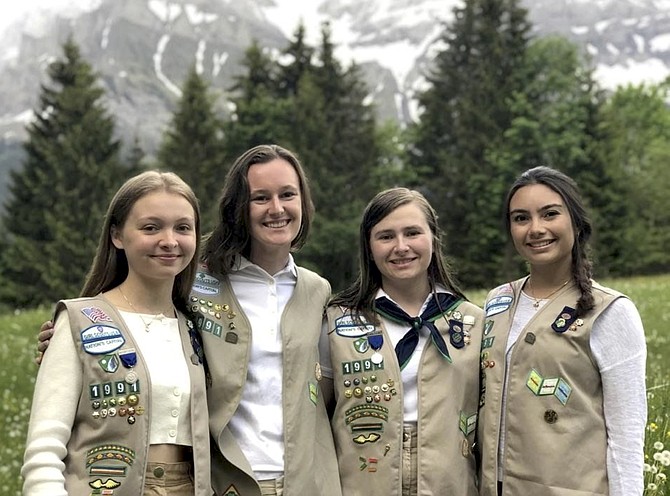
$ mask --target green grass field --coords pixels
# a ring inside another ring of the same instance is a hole
[[[599,281],[626,294],[638,305],[645,326],[648,348],[647,381],[649,406],[645,450],[646,465],[645,470],[645,496],[670,494],[670,483],[665,482],[666,475],[670,473],[670,368],[665,360],[670,357],[670,275]],[[50,316],[48,308],[12,314],[0,315],[0,327],[5,337],[0,346],[0,381],[3,397],[0,406],[0,496],[21,495],[21,481],[19,472],[22,460],[34,380],[37,368],[33,361],[37,330],[42,322]],[[482,304],[485,293],[481,291],[472,291],[467,294],[474,303]]]

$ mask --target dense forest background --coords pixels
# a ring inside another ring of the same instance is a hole
[[[12,173],[9,199],[1,222],[7,235],[0,240],[0,306],[11,308],[31,307],[78,294],[96,246],[106,207],[115,189],[128,177],[149,167],[175,171],[191,184],[202,203],[206,230],[216,223],[215,208],[226,171],[240,153],[258,143],[277,143],[296,152],[309,175],[317,212],[310,241],[296,256],[297,261],[328,278],[336,291],[356,277],[358,224],[365,204],[378,190],[399,184],[423,191],[438,212],[446,243],[445,251],[465,288],[484,288],[522,274],[523,266],[510,248],[502,228],[501,207],[508,186],[521,171],[540,164],[562,169],[579,183],[588,202],[596,229],[593,250],[597,278],[670,272],[670,173],[670,110],[667,104],[670,83],[623,87],[610,94],[598,87],[587,59],[576,45],[561,37],[534,37],[526,11],[517,0],[466,0],[442,32],[443,50],[436,55],[426,88],[419,97],[421,118],[409,127],[379,121],[358,68],[336,60],[328,24],[323,24],[319,46],[308,45],[304,28],[299,25],[284,52],[274,57],[255,41],[245,52],[243,75],[236,77],[231,100],[220,106],[206,79],[194,67],[182,85],[182,94],[156,157],[148,158],[137,142],[124,147],[116,137],[114,119],[102,103],[95,70],[81,55],[75,39],[66,41],[61,57],[49,65],[48,82],[42,86],[34,120],[28,126],[23,167]]]

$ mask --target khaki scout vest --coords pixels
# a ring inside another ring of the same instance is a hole
[[[144,481],[149,443],[151,383],[142,355],[123,319],[105,297],[94,297],[59,301],[55,312],[67,311],[75,345],[79,352],[83,373],[83,384],[65,460],[65,485],[69,495],[107,494],[99,491],[106,489],[113,490],[113,496],[137,496],[143,493]],[[191,361],[193,350],[187,330],[187,320],[179,313],[179,329],[191,380],[191,421],[195,479],[195,495],[200,496],[211,496],[208,422],[206,404],[204,367]],[[136,363],[132,368],[126,367],[121,358],[129,350],[136,351]]]
[[[367,342],[367,333],[376,328],[372,325],[355,325],[350,314],[337,307],[329,307],[327,313],[336,406],[332,422],[344,495],[397,496],[401,495],[401,452],[403,441],[403,388],[400,370],[393,346],[382,324],[383,345],[379,351],[383,356],[383,362],[377,366],[370,360],[374,352]],[[442,357],[430,340],[423,350],[418,372],[418,408],[417,431],[418,461],[418,494],[441,496],[476,496],[476,463],[472,448],[475,432],[479,385],[479,356],[482,309],[464,300],[449,314],[435,322],[447,345],[452,363]],[[470,343],[457,350],[450,342],[448,319],[472,322],[463,327],[470,332]]]
[[[511,351],[505,416],[506,422],[503,485],[503,496],[579,496],[608,494],[606,463],[607,436],[604,420],[601,378],[590,349],[590,333],[595,320],[620,294],[593,283],[595,306],[581,321],[571,323],[570,311],[564,316],[564,307],[575,308],[580,293],[575,285],[566,286],[541,308],[525,327]],[[478,432],[482,448],[482,496],[496,496],[498,446],[505,367],[505,347],[521,289],[526,277],[499,287],[489,293],[485,307],[486,314],[482,350],[483,389]],[[553,327],[564,332],[556,332]]]
[[[340,496],[341,493],[332,435],[319,385],[321,375],[318,357],[318,345],[324,305],[330,294],[329,283],[314,273],[298,266],[297,284],[282,316],[281,327],[283,351],[284,492],[285,496]],[[208,392],[210,416],[210,431],[215,442],[212,461],[214,489],[225,496],[259,496],[261,492],[250,465],[227,426],[239,404],[245,384],[251,351],[252,332],[249,322],[231,288],[228,278],[212,276],[203,269],[197,274],[192,294],[193,308],[199,311],[198,326],[202,333],[205,352],[213,380]]]

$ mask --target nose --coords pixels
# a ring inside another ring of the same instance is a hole
[[[177,246],[177,240],[175,235],[173,231],[171,230],[166,230],[165,234],[161,239],[161,246],[165,248],[173,248]]]
[[[535,216],[531,218],[530,230],[531,234],[542,234],[544,231],[544,224],[542,218],[538,216]]]
[[[396,241],[395,250],[398,252],[403,252],[408,250],[408,245],[406,240],[404,236],[400,235],[396,237]]]
[[[280,215],[284,213],[284,209],[280,199],[277,197],[273,197],[270,202],[269,207],[269,211],[271,215]]]

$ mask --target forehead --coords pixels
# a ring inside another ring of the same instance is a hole
[[[392,229],[400,229],[413,226],[418,226],[427,227],[428,223],[425,214],[419,205],[415,202],[410,202],[396,208],[374,225],[372,229],[373,232],[381,230]]]
[[[299,187],[299,178],[296,169],[288,161],[278,158],[264,163],[259,163],[249,166],[247,177],[249,183],[250,189],[272,189],[290,186]]]
[[[139,198],[132,206],[129,215],[135,217],[149,216],[160,217],[178,215],[189,216],[193,217],[195,212],[193,206],[185,197],[178,193],[161,190],[148,193]]]
[[[510,199],[510,210],[521,209],[529,209],[540,208],[546,205],[564,205],[561,195],[549,187],[543,184],[531,184],[519,188]]]

